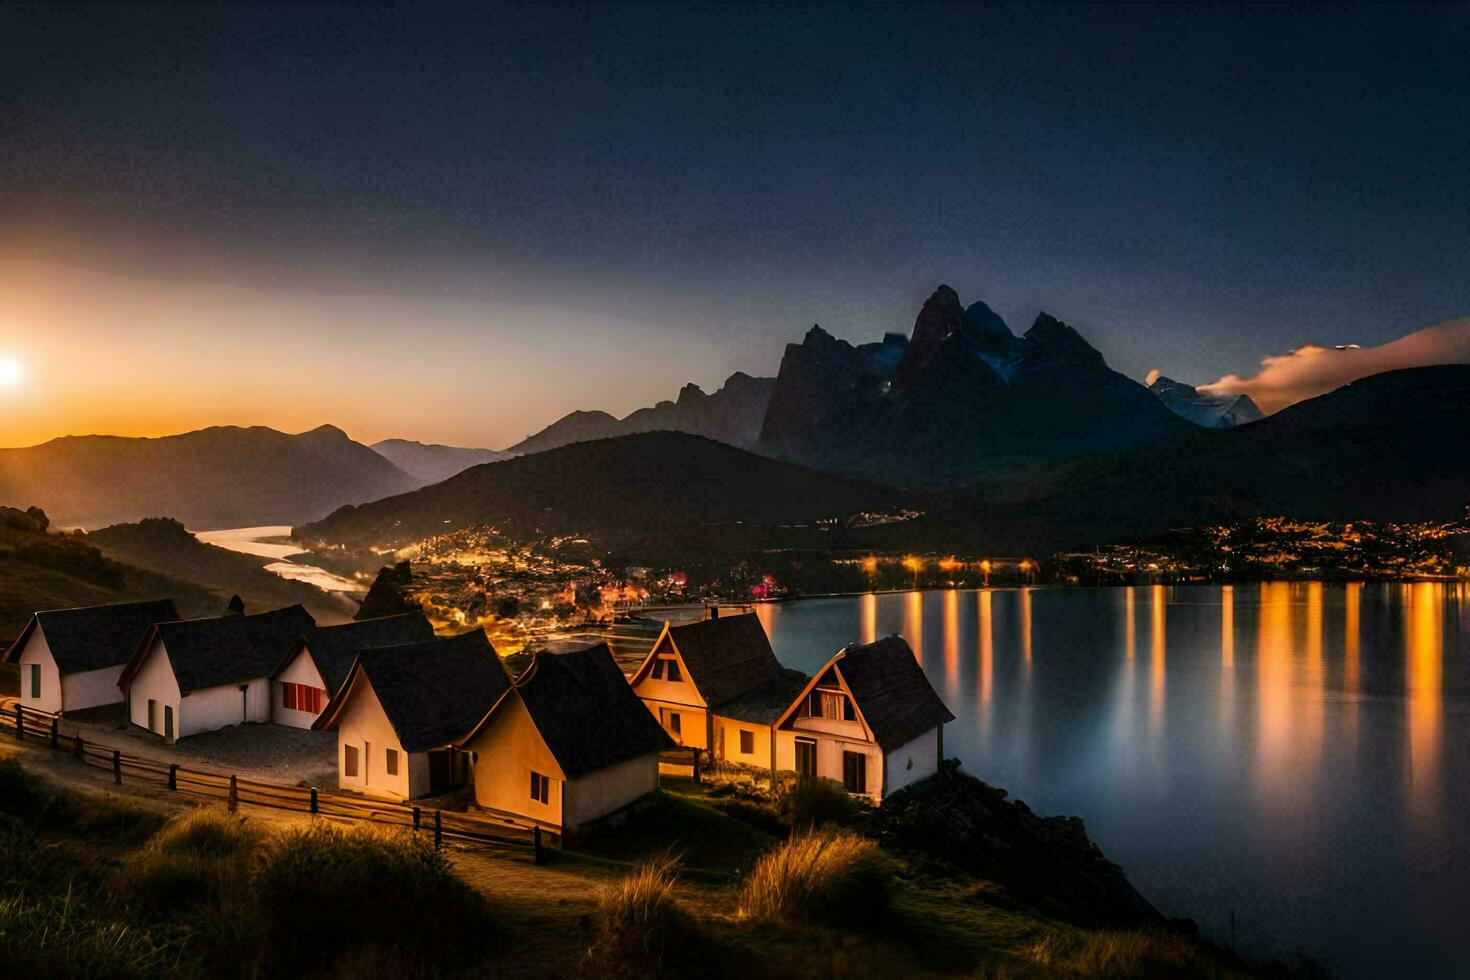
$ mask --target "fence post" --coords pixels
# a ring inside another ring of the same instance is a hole
[[[170,764],[169,768],[167,788],[171,791],[177,791],[177,773],[179,768],[178,764]]]
[[[112,762],[115,784],[122,785],[122,776],[120,754],[120,750],[114,748],[113,753]]]
[[[318,789],[313,786],[310,790],[310,812],[313,816],[318,814]]]
[[[421,810],[419,806],[412,806],[412,819],[413,829],[416,833],[421,827]]]
[[[698,748],[691,748],[692,758],[693,778],[696,783],[701,782],[701,765],[700,752]]]
[[[538,823],[533,829],[534,864],[538,865],[542,865],[546,863],[546,856],[543,850],[542,830]]]
[[[51,723],[50,736],[50,743],[52,748],[58,747],[59,741],[59,718],[54,716]]]
[[[227,802],[227,808],[228,812],[233,813],[237,812],[238,806],[238,795],[237,776],[233,773],[230,777],[229,792]]]
[[[441,815],[442,811],[435,809],[434,834],[434,846],[436,851],[440,850],[442,846],[442,828]]]
[[[24,733],[23,704],[17,703],[15,707],[15,734],[18,739],[23,739]]]
[[[75,734],[74,751],[74,755],[78,760],[85,761],[84,741],[80,733]]]

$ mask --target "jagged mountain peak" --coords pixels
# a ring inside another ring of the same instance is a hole
[[[1156,395],[1164,405],[1177,415],[1205,428],[1227,428],[1263,419],[1264,415],[1254,401],[1244,394],[1206,394],[1191,385],[1166,377],[1156,369],[1149,372],[1146,381],[1148,389]]]
[[[964,313],[958,294],[948,285],[941,284],[925,302],[916,319],[910,340],[893,374],[892,385],[894,390],[901,390],[914,380],[930,362],[946,340],[960,330]]]
[[[1014,335],[1004,319],[984,302],[976,300],[966,308],[961,321],[965,329],[985,338],[991,337],[1013,339]]]

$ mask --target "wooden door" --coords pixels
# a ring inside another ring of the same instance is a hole
[[[802,779],[815,779],[817,774],[817,748],[816,741],[811,739],[797,738],[795,742],[795,767],[798,777]]]

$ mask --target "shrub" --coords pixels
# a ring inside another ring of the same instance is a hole
[[[257,835],[246,828],[244,818],[232,815],[213,808],[201,807],[171,821],[149,841],[149,849],[165,853],[194,855],[204,857],[225,857],[239,854],[253,850],[258,841]]]
[[[480,895],[453,875],[446,859],[429,844],[407,834],[363,829],[344,831],[320,825],[282,837],[267,848],[255,884],[264,948],[270,952],[275,970],[294,975],[333,963],[340,955],[386,944],[380,955],[397,954],[428,964],[453,965],[467,943],[481,942],[490,930],[488,911]]]
[[[1059,930],[1047,933],[1024,951],[1026,958],[1040,966],[1049,974],[1109,978],[1132,978],[1198,976],[1237,976],[1234,971],[1221,969],[1219,964],[1205,959],[1195,943],[1182,935],[1138,930],[1080,930],[1063,932]]]
[[[244,828],[242,819],[212,809],[200,808],[170,822],[149,841],[146,847],[130,856],[124,866],[120,879],[123,894],[142,910],[155,913],[182,908],[201,915],[211,911],[239,915],[238,908],[225,908],[246,902],[249,861],[257,842],[256,836]]]
[[[750,826],[776,837],[784,837],[787,833],[788,828],[772,807],[742,799],[720,800],[716,805],[721,812]]]
[[[858,804],[841,783],[828,779],[805,779],[799,781],[780,798],[779,812],[792,827],[800,830],[830,824],[844,825],[853,819],[858,809]]]
[[[744,915],[760,921],[782,921],[791,919],[838,924],[870,921],[887,906],[890,868],[874,842],[848,832],[827,829],[800,834],[768,851],[760,858],[746,880],[742,891],[741,908]]]
[[[688,923],[677,904],[673,892],[679,859],[668,852],[639,863],[633,872],[598,889],[595,919],[597,940],[588,957],[598,971],[629,976],[657,975],[670,967],[669,958],[687,936]]]

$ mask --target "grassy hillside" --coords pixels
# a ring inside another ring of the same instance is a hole
[[[1243,963],[1180,932],[1149,925],[1095,929],[1040,912],[992,882],[912,852],[895,850],[833,825],[791,833],[792,815],[750,802],[743,811],[702,787],[661,795],[619,829],[609,828],[543,868],[468,852],[440,854],[405,835],[337,830],[262,816],[231,817],[216,810],[181,811],[178,795],[139,800],[67,789],[0,758],[0,934],[11,968],[25,975],[111,977],[350,976],[709,977],[1229,977],[1250,975]],[[23,753],[5,744],[0,755]]]
[[[260,611],[300,603],[323,625],[347,621],[356,610],[356,603],[342,596],[326,593],[308,584],[284,579],[264,569],[269,560],[202,543],[180,523],[166,518],[154,518],[131,524],[114,525],[86,534],[84,540],[110,558],[123,563],[194,583],[227,599],[236,593],[244,600],[248,611]]]

